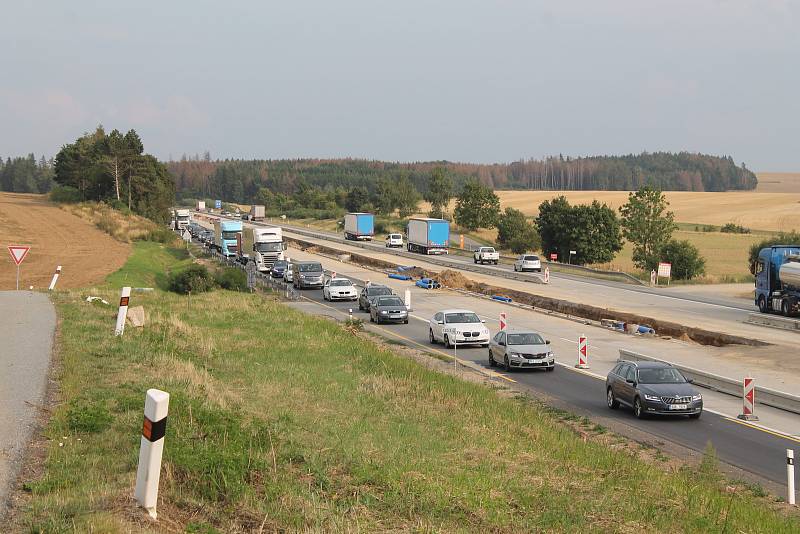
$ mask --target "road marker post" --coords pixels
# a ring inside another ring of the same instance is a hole
[[[115,336],[119,336],[123,335],[131,291],[131,287],[126,286],[122,288],[118,313],[115,331]]]
[[[793,449],[786,449],[787,465],[787,471],[788,493],[788,502],[791,506],[796,504],[795,489],[794,458],[794,453]]]
[[[747,421],[757,421],[760,419],[754,414],[755,396],[755,380],[751,377],[745,377],[743,380],[743,409],[742,414],[738,415],[738,418]]]
[[[578,351],[578,362],[574,367],[581,369],[589,369],[590,367],[588,363],[588,341],[585,335],[579,336]]]
[[[348,311],[349,321],[351,321],[352,323],[353,317],[353,311],[351,307]]]
[[[545,267],[544,274],[544,282],[545,284],[549,284],[550,280],[550,272],[549,267]]]
[[[404,293],[404,303],[407,310],[408,312],[412,311],[411,304],[411,291],[407,288]]]
[[[166,428],[169,399],[169,394],[163,391],[155,389],[148,389],[146,396],[144,414],[135,492],[134,496],[140,505],[144,508],[153,519],[157,519],[157,504],[160,474]]]
[[[48,292],[54,290],[57,281],[60,275],[62,269],[62,265],[58,265],[54,275],[48,288]]]
[[[507,326],[507,316],[505,312],[501,312],[500,314],[500,318],[499,322],[500,330],[502,331],[506,330]]]

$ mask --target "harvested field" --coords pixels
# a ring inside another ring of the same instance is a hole
[[[758,181],[756,192],[761,193],[800,193],[800,173],[772,172],[765,172],[761,173],[757,173]]]
[[[0,193],[0,242],[4,246],[10,244],[23,244],[33,246],[20,269],[20,287],[47,288],[57,265],[62,265],[63,271],[58,283],[58,288],[74,288],[90,286],[100,282],[109,274],[119,269],[126,262],[131,250],[131,245],[117,241],[88,221],[82,219],[50,203],[44,195]],[[15,266],[8,253],[3,250],[4,260],[0,262],[0,289],[14,289],[16,272]]]

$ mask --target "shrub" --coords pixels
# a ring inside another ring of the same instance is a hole
[[[247,285],[247,275],[243,270],[233,267],[227,267],[219,271],[214,274],[214,279],[217,284],[224,289],[235,291],[246,291],[249,289]]]
[[[49,195],[49,199],[54,202],[65,203],[76,203],[81,202],[81,195],[77,188],[67,186],[54,186]]]
[[[740,225],[731,222],[726,224],[721,227],[720,231],[724,233],[749,234],[751,230]]]
[[[510,241],[508,245],[512,252],[516,254],[522,254],[536,250],[538,250],[541,246],[541,241],[537,232],[533,231],[517,236]]]
[[[700,254],[699,250],[687,240],[681,241],[672,239],[660,250],[660,258],[664,261],[672,264],[671,275],[673,279],[690,279],[705,273],[705,260]]]
[[[168,281],[168,286],[169,290],[180,294],[186,294],[189,292],[197,293],[209,291],[214,288],[214,280],[204,265],[194,264],[184,270],[179,272],[170,274]]]

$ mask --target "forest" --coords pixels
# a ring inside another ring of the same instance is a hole
[[[23,193],[48,193],[54,185],[54,161],[43,156],[38,159],[32,153],[27,156],[8,158],[4,161],[0,157],[0,190],[5,191]]]
[[[203,156],[183,157],[180,161],[167,161],[167,166],[174,178],[179,198],[219,198],[242,203],[252,202],[262,187],[276,193],[291,194],[302,184],[323,189],[365,187],[373,192],[380,179],[398,180],[405,177],[422,193],[426,193],[433,168],[443,167],[452,178],[457,191],[468,180],[477,179],[485,185],[495,189],[567,190],[636,190],[646,185],[663,190],[702,191],[751,190],[757,186],[756,175],[743,165],[737,165],[730,156],[721,157],[687,152],[674,153],[662,152],[620,156],[598,156],[575,158],[556,156],[538,160],[532,159],[505,164],[454,163],[445,161],[402,163],[355,159],[213,160],[207,151]]]

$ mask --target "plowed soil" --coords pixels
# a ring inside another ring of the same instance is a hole
[[[88,222],[48,202],[43,195],[0,193],[0,252],[0,290],[15,289],[16,267],[5,246],[12,244],[31,245],[31,250],[20,267],[20,288],[27,288],[31,285],[38,289],[47,288],[58,264],[62,266],[62,272],[56,288],[74,288],[88,286],[102,282],[106,276],[120,268],[127,259],[131,250],[131,245],[117,241]]]

